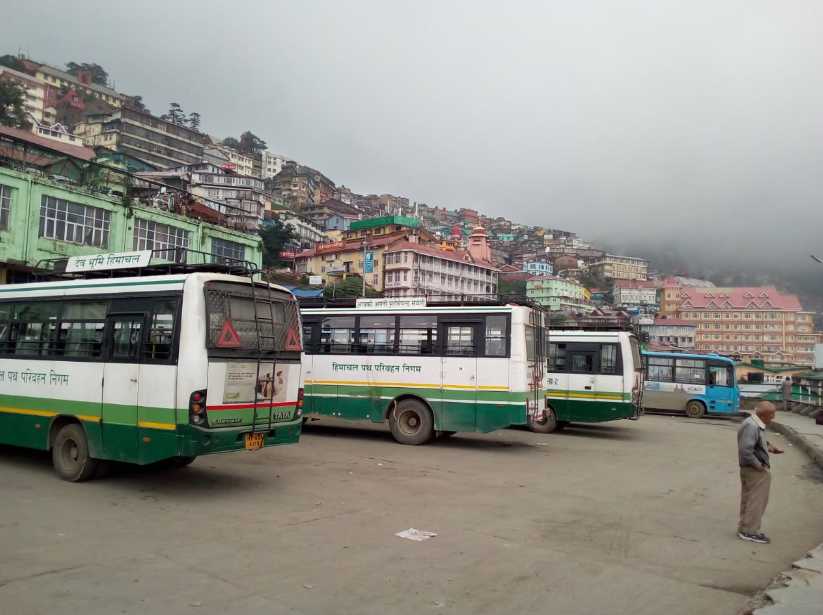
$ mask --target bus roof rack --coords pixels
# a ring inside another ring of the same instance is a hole
[[[33,272],[34,278],[45,279],[78,279],[159,275],[179,273],[209,272],[230,274],[250,277],[260,272],[259,267],[254,262],[183,248],[160,249],[117,253],[106,253],[38,260]]]

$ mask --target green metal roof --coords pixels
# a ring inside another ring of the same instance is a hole
[[[371,229],[388,225],[399,225],[417,229],[420,225],[419,219],[407,216],[383,216],[381,217],[370,218],[352,222],[350,226],[350,230],[358,230]]]

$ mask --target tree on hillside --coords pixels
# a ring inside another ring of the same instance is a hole
[[[498,292],[501,296],[510,297],[526,297],[526,280],[508,280],[506,275],[499,275]]]
[[[283,224],[280,220],[275,220],[260,229],[259,233],[262,239],[263,256],[262,261],[264,267],[269,267],[282,266],[283,263],[280,257],[280,253],[291,243],[295,241],[295,237],[292,226]]]
[[[0,82],[0,124],[11,127],[24,128],[29,125],[24,106],[25,94],[23,88],[16,84],[6,81]]]
[[[225,146],[236,150],[240,150],[240,142],[235,138],[231,137],[227,137],[222,140],[221,144]]]
[[[189,113],[188,120],[187,120],[189,128],[195,131],[199,132],[199,128],[201,123],[201,118],[200,114],[196,112]]]
[[[7,54],[0,57],[0,65],[4,66],[17,71],[25,72],[25,68],[23,64],[19,58],[11,54]]]
[[[267,150],[267,143],[258,137],[250,131],[246,131],[240,136],[239,143],[239,151],[245,154],[252,155]]]
[[[124,105],[126,107],[138,111],[146,113],[150,113],[149,109],[145,105],[142,100],[142,96],[137,95],[135,96],[128,96],[125,98]]]
[[[181,125],[185,125],[186,120],[186,116],[180,104],[176,102],[171,102],[169,105],[169,111],[165,114],[161,116],[161,119],[172,123],[179,126]]]
[[[94,63],[85,63],[79,64],[75,62],[68,62],[66,65],[67,72],[77,77],[82,72],[88,72],[90,75],[92,83],[104,86],[108,85],[109,76],[106,70],[98,64]]]
[[[361,277],[356,275],[349,275],[346,279],[339,282],[327,282],[323,290],[325,298],[342,297],[359,297],[363,295],[363,281]],[[367,285],[366,288],[366,297],[379,297],[380,293],[373,288]]]

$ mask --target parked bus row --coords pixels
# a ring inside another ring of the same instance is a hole
[[[644,407],[684,411],[691,417],[737,409],[733,362],[717,356],[640,354],[637,338],[627,331],[550,331],[544,310],[515,304],[427,305],[426,299],[360,300],[353,306],[302,309],[286,288],[253,280],[257,269],[251,264],[199,254],[169,254],[142,252],[61,259],[43,265],[57,280],[0,286],[0,443],[51,451],[57,475],[71,481],[88,479],[107,461],[147,464],[165,460],[185,466],[200,455],[298,442],[303,420],[328,418],[386,424],[397,442],[415,445],[460,432],[487,432],[518,425],[546,434],[573,422],[596,422],[638,418]]]

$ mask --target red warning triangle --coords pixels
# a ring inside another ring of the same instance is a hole
[[[224,323],[216,342],[216,346],[222,348],[237,348],[241,346],[241,340],[236,330],[233,326],[230,320],[226,320]]]
[[[302,346],[300,338],[298,331],[296,327],[293,326],[288,329],[286,336],[285,345],[285,350],[290,351],[298,351],[302,350]]]

